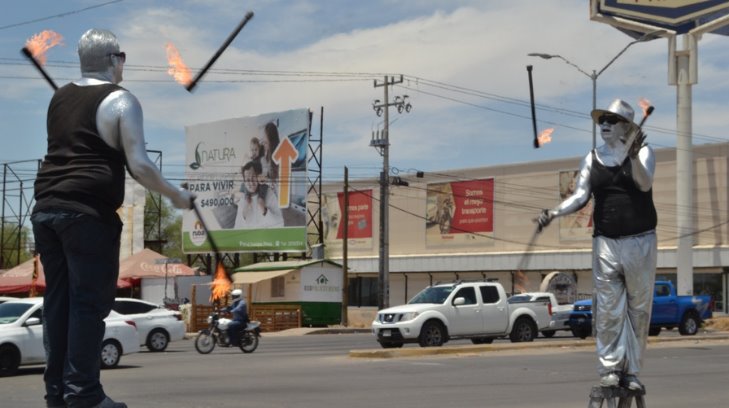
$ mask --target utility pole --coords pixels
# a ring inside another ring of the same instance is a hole
[[[401,96],[396,96],[391,103],[389,99],[389,86],[404,82],[402,74],[397,80],[393,77],[385,76],[383,82],[374,81],[374,87],[384,87],[384,103],[378,99],[374,101],[372,106],[378,117],[384,113],[384,126],[382,132],[377,131],[377,137],[373,134],[370,146],[375,147],[383,158],[383,169],[380,175],[380,205],[379,258],[378,305],[380,309],[389,307],[389,183],[389,106],[395,106],[399,114],[405,111],[409,113],[412,108],[407,95]]]
[[[342,271],[343,275],[342,292],[342,314],[341,321],[343,326],[348,327],[348,321],[349,288],[348,277],[348,240],[349,218],[349,199],[348,176],[348,167],[344,166],[344,181],[343,214],[343,220],[341,221],[344,225],[343,230],[343,260]]]

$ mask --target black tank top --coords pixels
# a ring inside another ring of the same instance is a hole
[[[123,202],[125,178],[124,170],[125,160],[123,153],[109,146],[99,135],[96,120],[98,106],[110,93],[124,88],[113,84],[90,86],[78,86],[70,82],[55,93],[50,103],[47,116],[48,150],[37,176],[34,186],[36,203],[33,212],[50,209],[65,209],[91,215],[109,221]]]
[[[594,229],[593,236],[604,236],[610,238],[616,238],[638,234],[654,230],[657,224],[657,215],[652,198],[652,189],[645,192],[639,190],[633,180],[630,159],[628,158],[619,166],[608,167],[599,162],[593,149],[590,182],[594,199]]]

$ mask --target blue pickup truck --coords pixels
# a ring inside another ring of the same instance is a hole
[[[711,297],[707,295],[697,296],[680,296],[676,294],[676,289],[671,281],[656,281],[649,335],[657,337],[663,328],[672,329],[677,326],[681,335],[695,335],[704,320],[713,317],[710,307]],[[584,339],[592,334],[592,299],[575,301],[568,323],[574,336]]]

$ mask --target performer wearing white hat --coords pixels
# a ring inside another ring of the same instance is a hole
[[[538,219],[540,227],[546,227],[553,218],[573,213],[584,207],[592,196],[594,200],[593,226],[593,328],[599,361],[598,372],[601,378],[600,384],[605,387],[623,386],[637,391],[643,387],[638,379],[648,335],[654,288],[657,247],[655,231],[657,216],[652,197],[652,186],[655,168],[655,157],[651,147],[644,144],[645,136],[634,122],[634,110],[624,101],[616,98],[606,110],[597,109],[592,112],[592,119],[599,124],[604,144],[591,151],[582,161],[575,192],[552,210],[543,210]],[[631,136],[635,136],[632,143],[628,144]]]

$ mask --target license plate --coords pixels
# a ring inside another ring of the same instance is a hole
[[[389,330],[382,330],[381,334],[382,334],[383,337],[391,337],[391,331]]]

